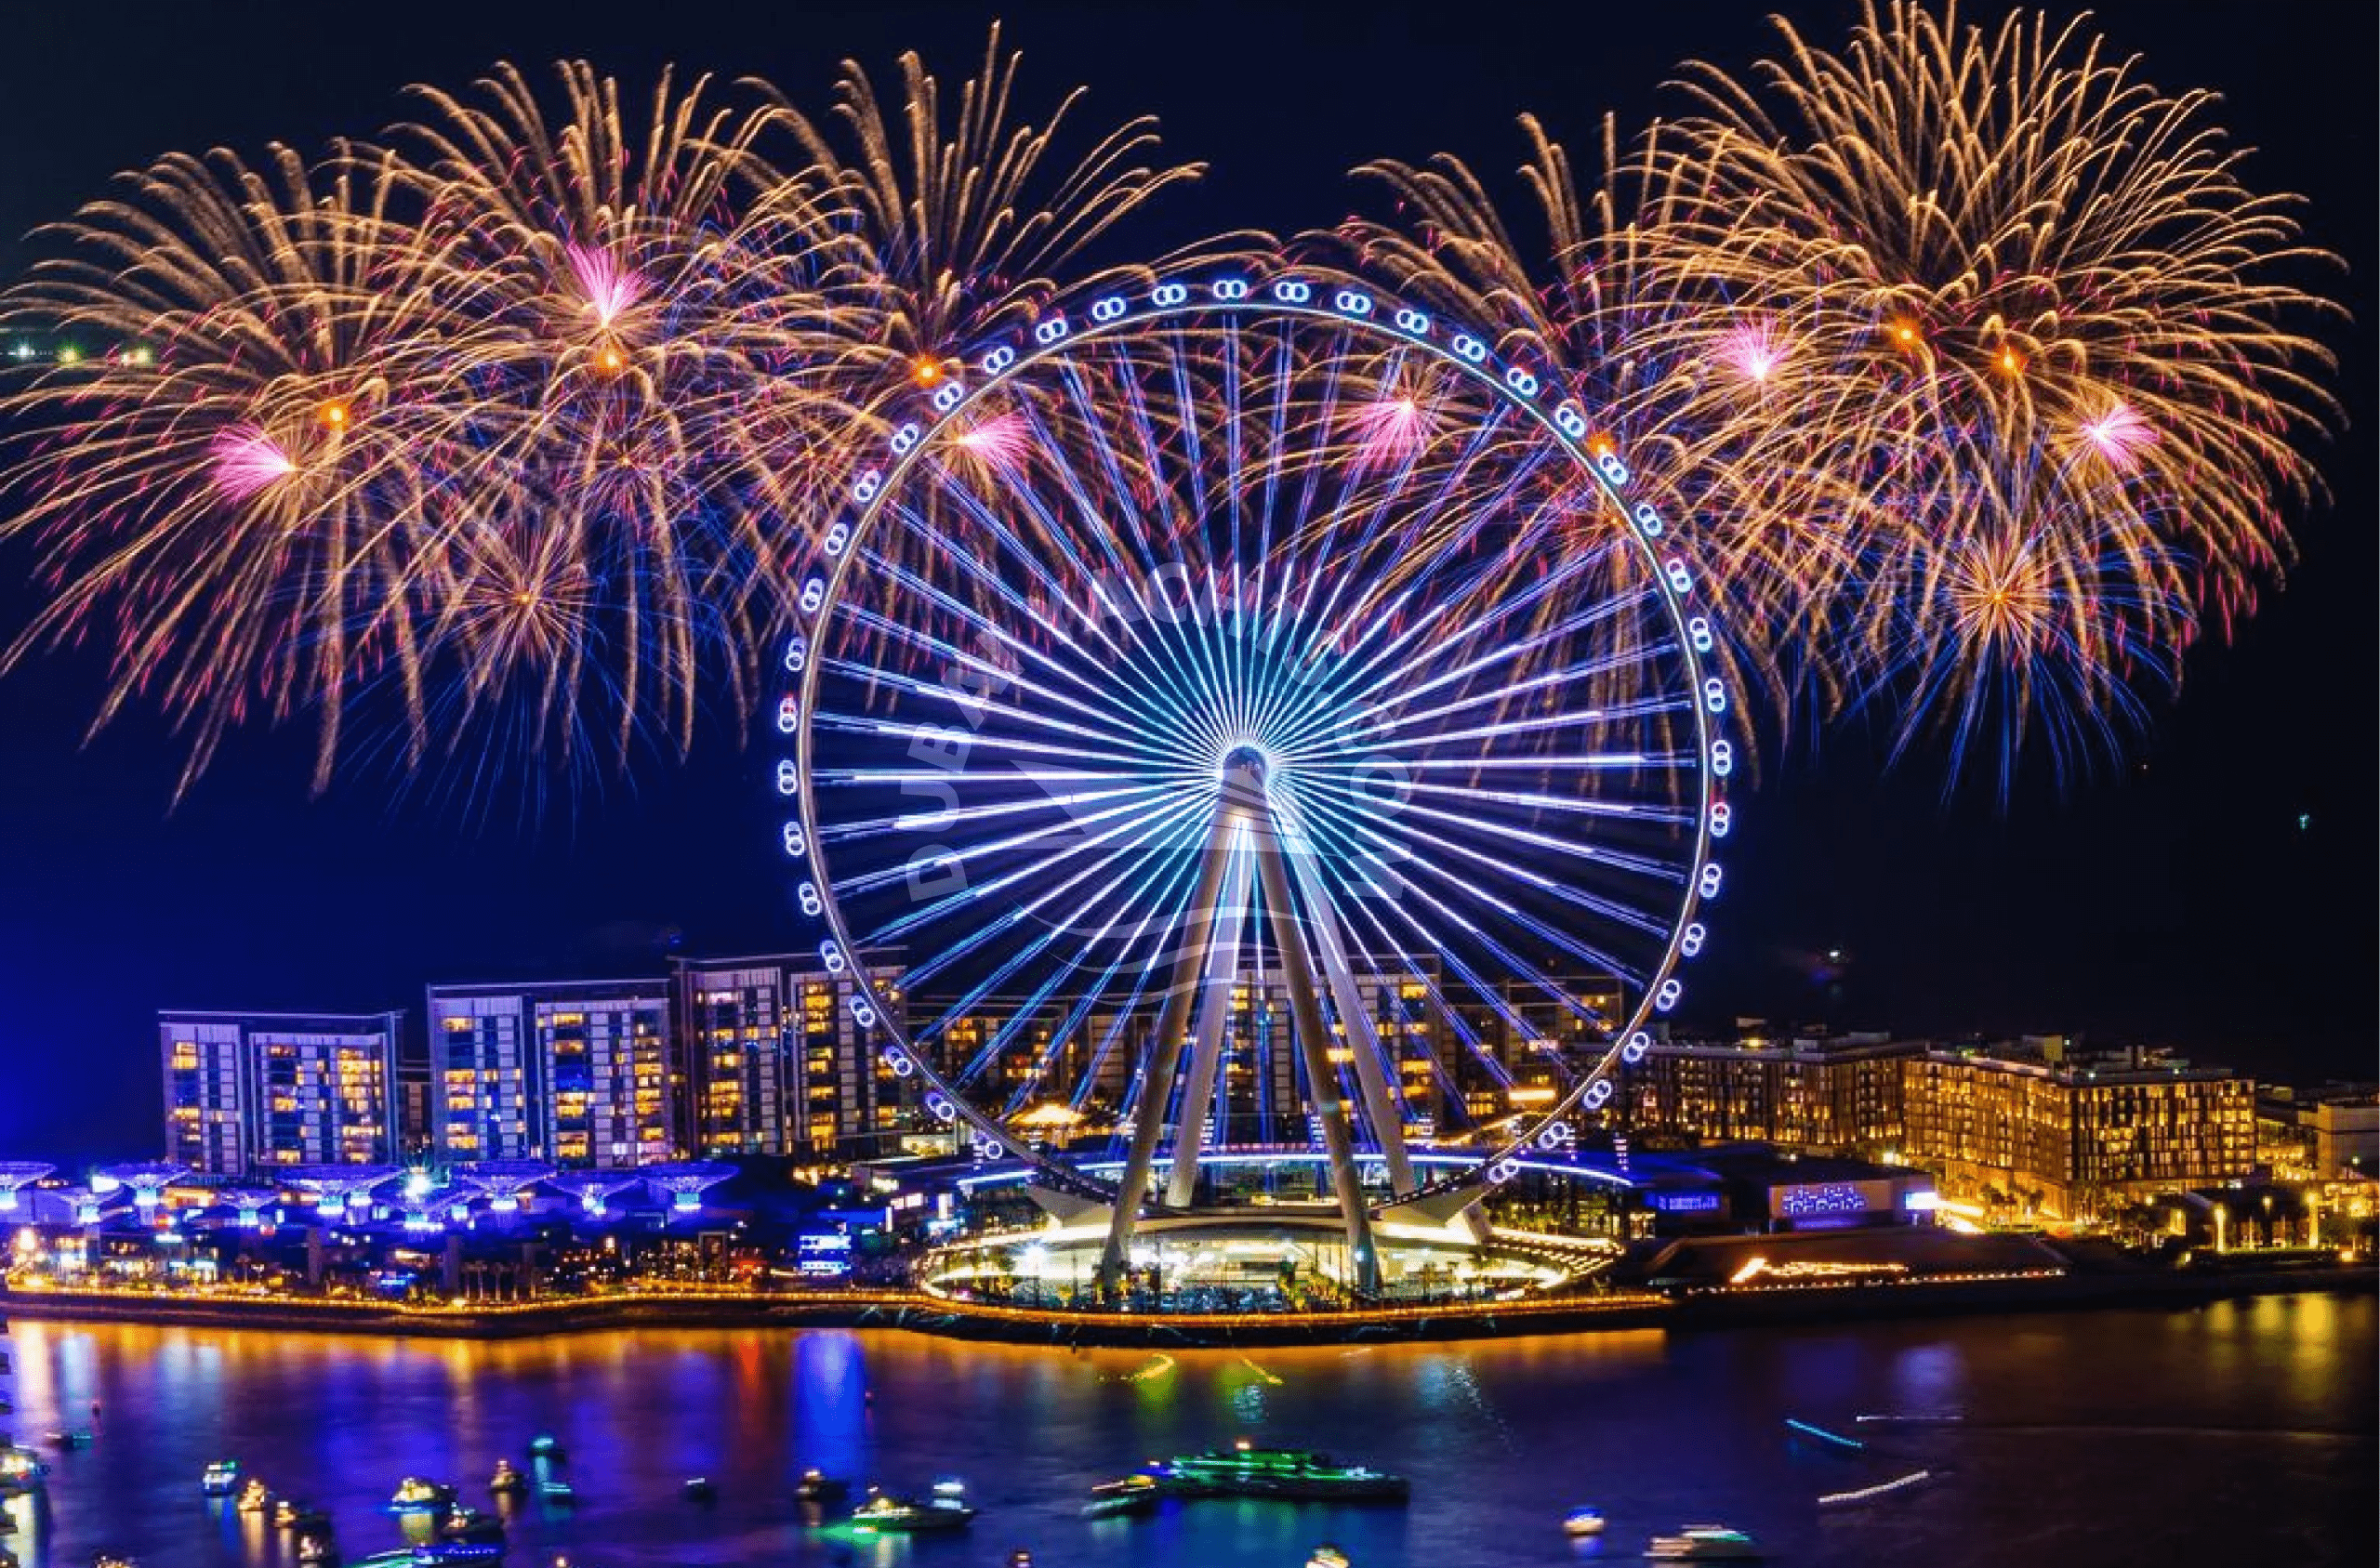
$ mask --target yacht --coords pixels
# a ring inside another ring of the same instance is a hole
[[[403,1481],[387,1506],[390,1511],[403,1513],[433,1512],[445,1509],[453,1503],[456,1495],[456,1488],[410,1475]]]
[[[855,1533],[906,1534],[940,1532],[963,1528],[974,1518],[975,1509],[956,1498],[938,1496],[925,1503],[878,1494],[853,1512],[849,1522]]]
[[[1566,1535],[1574,1537],[1588,1537],[1601,1535],[1606,1527],[1606,1521],[1599,1509],[1590,1507],[1580,1507],[1572,1509],[1563,1520],[1563,1528]]]
[[[1337,1464],[1325,1455],[1315,1451],[1257,1447],[1243,1440],[1229,1450],[1212,1450],[1150,1464],[1140,1472],[1160,1495],[1188,1497],[1257,1497],[1296,1501],[1403,1502],[1410,1496],[1408,1480],[1362,1466]],[[1134,1495],[1129,1478],[1098,1489],[1096,1494],[1122,1497]]]
[[[242,1473],[241,1464],[237,1459],[218,1460],[207,1466],[202,1476],[202,1494],[208,1496],[231,1496],[239,1488]]]
[[[242,1514],[263,1514],[269,1511],[272,1503],[271,1495],[260,1478],[250,1475],[237,1496],[236,1509]]]
[[[1720,1524],[1683,1525],[1677,1535],[1652,1537],[1645,1554],[1650,1560],[1691,1561],[1760,1561],[1763,1555],[1753,1539],[1743,1532]]]
[[[515,1495],[527,1491],[528,1480],[508,1458],[498,1457],[489,1483],[489,1491],[496,1496]]]

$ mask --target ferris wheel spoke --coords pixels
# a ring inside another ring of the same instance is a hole
[[[1448,836],[1430,833],[1409,824],[1408,818],[1418,818],[1517,845],[1678,886],[1687,881],[1687,871],[1679,865],[1469,813],[1445,810],[1407,801],[1396,815],[1395,824],[1401,833],[1437,849],[1478,858],[1499,870],[1524,876],[1540,875]],[[1662,923],[1650,916],[1635,915],[1650,929],[1662,929]],[[1341,820],[1354,820],[1346,812],[1333,810]],[[1376,813],[1366,812],[1363,820],[1374,820]]]
[[[1077,814],[1006,838],[959,849],[932,845],[940,851],[921,868],[927,872],[964,874],[968,864],[1056,841],[1067,845],[1038,864],[1039,869],[1098,847],[1136,825],[1144,828],[1156,820],[1142,804],[1135,802]],[[908,883],[920,868],[915,862],[891,869],[868,873],[834,883],[838,895],[873,893]],[[964,889],[949,897],[960,901],[1004,889],[1025,873],[1009,873],[991,883]],[[899,930],[945,906],[938,903],[915,911],[883,929]],[[1061,836],[1081,834],[1090,825],[1113,821],[1119,824],[1102,833],[1070,840]],[[1194,797],[1178,801],[1179,810],[1197,810],[1202,803]],[[822,837],[827,843],[844,836],[831,832]]]
[[[991,592],[1005,598],[1024,619],[1043,630],[1051,639],[1078,658],[1073,662],[1063,660],[996,623],[977,610],[919,578],[898,562],[886,562],[882,572],[889,580],[968,623],[998,646],[1068,680],[1094,697],[1106,696],[1105,688],[1089,673],[1125,654],[1122,647],[1105,636],[1097,616],[1091,617],[1090,630],[1107,650],[1104,658],[1092,654],[1067,634],[1063,626],[1032,608],[994,574],[985,583]],[[972,575],[984,576],[989,570],[957,543],[943,542],[945,552],[966,563],[959,569]],[[987,673],[1010,675],[978,655],[975,662]],[[1175,718],[1187,723],[1196,718],[1193,710],[1175,708]]]

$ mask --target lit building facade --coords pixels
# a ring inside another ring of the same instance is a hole
[[[824,1162],[897,1153],[901,1140],[922,1130],[922,1098],[914,1079],[900,1077],[880,1059],[879,1032],[859,1026],[849,1007],[858,980],[818,969],[814,956],[779,955],[681,961],[674,978],[685,1085],[682,1140],[698,1158],[760,1153]],[[877,1009],[899,1026],[906,1014],[899,968],[879,965],[874,973]]]
[[[436,985],[428,990],[430,1141],[441,1157],[451,1161],[545,1160],[565,1168],[613,1167],[673,1159],[683,1152],[678,1137],[677,1084],[669,984],[658,978],[509,985]]]
[[[1758,1141],[1792,1149],[1847,1154],[1890,1153],[1905,1140],[1906,1063],[1924,1053],[1924,1044],[1853,1035],[1843,1039],[1800,1039],[1773,1043],[1710,1044],[1658,1043],[1625,1072],[1627,1126],[1632,1134],[1699,1143]]]
[[[275,1166],[385,1163],[398,1154],[396,1060],[403,1013],[349,1015],[161,1011],[158,1021],[165,1094],[165,1155],[196,1172],[235,1177]]]
[[[1938,1176],[1949,1197],[2010,1203],[2048,1218],[2092,1219],[2122,1202],[2244,1177],[2254,1168],[2256,1148],[2254,1085],[2238,1074],[2143,1054],[2081,1060],[1936,1050],[1905,1062],[1906,1158]]]

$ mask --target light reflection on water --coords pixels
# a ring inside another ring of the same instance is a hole
[[[1633,1556],[1651,1533],[1706,1517],[1747,1527],[1790,1562],[2078,1567],[2118,1561],[2367,1564],[2375,1559],[2373,1300],[2306,1295],[2169,1312],[2109,1312],[1665,1336],[1652,1332],[1455,1345],[1227,1352],[1083,1351],[972,1345],[890,1333],[651,1333],[485,1345],[16,1323],[20,1434],[97,1425],[92,1449],[55,1454],[48,1498],[10,1503],[11,1546],[32,1565],[81,1568],[101,1546],[136,1551],[148,1568],[278,1568],[291,1558],[276,1533],[196,1495],[205,1464],[232,1455],[273,1485],[331,1509],[350,1557],[397,1543],[397,1525],[377,1507],[405,1473],[453,1480],[480,1504],[494,1460],[549,1430],[565,1443],[576,1510],[530,1500],[511,1509],[516,1568],[567,1553],[583,1567],[813,1562],[963,1568],[1028,1545],[1039,1568],[1296,1568],[1319,1540],[1337,1541],[1361,1568],[1566,1564],[1579,1555],[1556,1527],[1568,1507],[1593,1502],[1613,1521],[1603,1555]],[[1329,1451],[1410,1475],[1415,1497],[1406,1510],[1208,1502],[1144,1521],[1083,1522],[1076,1512],[1088,1485],[1156,1456],[1241,1438]],[[805,1467],[921,1493],[937,1475],[966,1476],[983,1515],[966,1538],[860,1544],[805,1532],[789,1488]],[[1953,1473],[1874,1508],[1821,1513],[1814,1498],[1924,1467]],[[1789,1414],[1870,1439],[1877,1452],[1855,1457],[1787,1435]],[[681,1484],[697,1473],[719,1482],[715,1507],[687,1504]],[[1855,1424],[1861,1413],[1958,1416],[1938,1424]]]

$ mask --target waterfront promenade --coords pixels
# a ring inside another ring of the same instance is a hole
[[[417,1304],[193,1290],[20,1285],[0,1295],[0,1313],[31,1320],[101,1321],[432,1338],[508,1339],[640,1328],[888,1327],[965,1339],[1154,1349],[1446,1340],[1629,1330],[1719,1328],[1746,1324],[1844,1321],[1939,1314],[2188,1305],[2221,1299],[2307,1292],[2372,1294],[2380,1276],[2369,1264],[2302,1269],[2066,1273],[2027,1276],[1932,1277],[1901,1281],[1751,1285],[1681,1293],[1620,1291],[1470,1304],[1248,1313],[1138,1312],[1025,1308],[903,1289],[764,1290],[684,1286],[509,1303]]]

